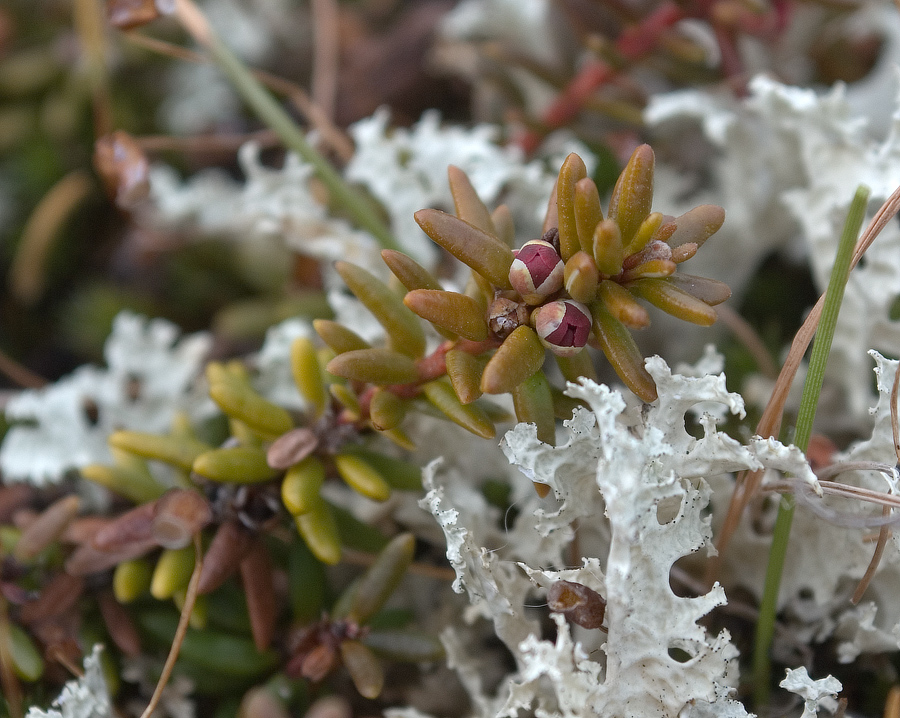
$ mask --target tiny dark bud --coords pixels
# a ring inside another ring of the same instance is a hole
[[[525,304],[501,297],[493,301],[489,308],[488,316],[490,329],[494,335],[501,339],[505,339],[519,326],[528,322],[529,310]]]
[[[588,629],[601,628],[605,615],[606,601],[596,592],[582,584],[561,580],[554,583],[548,591],[548,606],[550,611],[564,614],[569,621]]]
[[[558,255],[560,252],[560,243],[558,227],[552,227],[543,233],[540,239],[551,244],[557,253]]]

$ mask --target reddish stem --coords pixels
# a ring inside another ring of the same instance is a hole
[[[713,27],[716,40],[719,46],[721,58],[720,65],[724,77],[729,79],[736,94],[742,97],[747,95],[746,80],[743,64],[737,46],[736,34],[733,28],[726,27],[720,24],[714,23]]]
[[[417,366],[422,383],[436,379],[446,374],[446,353],[453,348],[470,354],[477,355],[499,346],[501,342],[497,338],[492,337],[486,340],[478,342],[466,339],[450,340],[444,342],[430,355],[417,361]]]
[[[594,59],[584,65],[543,114],[540,120],[545,127],[544,131],[528,129],[518,141],[523,150],[530,154],[538,147],[546,132],[565,125],[579,113],[587,99],[601,86],[610,81],[615,74],[615,70],[604,62]]]
[[[378,387],[374,385],[366,385],[365,389],[358,395],[358,399],[360,407],[360,417],[368,417],[369,415],[371,401]]]
[[[529,129],[517,142],[529,154],[538,147],[546,132],[563,126],[573,120],[597,89],[611,81],[618,71],[601,60],[592,60],[583,66],[540,118],[545,130]],[[615,42],[615,50],[623,59],[631,61],[639,60],[653,51],[658,45],[661,37],[676,23],[685,17],[685,13],[674,3],[666,2],[636,25],[624,31]]]
[[[627,29],[618,37],[615,43],[615,48],[622,57],[632,61],[641,59],[656,49],[662,36],[671,29],[674,24],[686,17],[685,13],[673,3],[667,2],[660,6],[638,24]]]
[[[483,341],[477,342],[465,339],[449,340],[442,343],[429,355],[420,359],[416,363],[420,379],[416,383],[389,385],[382,388],[401,398],[410,399],[421,394],[421,384],[437,379],[446,374],[446,353],[452,348],[476,355],[498,347],[501,342],[495,336]],[[371,402],[375,392],[380,387],[370,384],[361,385],[353,384],[360,406],[359,417],[351,417],[348,411],[339,412],[338,423],[356,424],[369,416]]]
[[[436,379],[442,376],[446,373],[446,365],[445,358],[447,351],[454,347],[455,342],[451,341],[445,341],[430,355],[418,360],[417,367],[419,374],[422,383]]]
[[[777,34],[781,34],[787,27],[789,23],[793,9],[791,3],[786,0],[773,0],[773,5],[776,19],[775,26],[775,30]]]

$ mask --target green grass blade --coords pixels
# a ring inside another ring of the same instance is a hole
[[[264,123],[274,131],[287,147],[313,166],[318,177],[325,184],[332,196],[347,212],[360,227],[370,232],[378,241],[384,249],[401,249],[388,229],[377,215],[369,200],[349,186],[327,160],[308,143],[303,132],[270,93],[253,75],[249,69],[227,46],[199,14],[199,10],[190,2],[183,1],[178,15],[194,38],[204,46],[213,61],[227,77],[241,97]]]
[[[842,233],[836,257],[827,288],[822,312],[812,348],[810,363],[804,386],[793,443],[805,452],[808,445],[836,324],[848,276],[853,251],[865,214],[870,189],[861,185],[854,195]],[[786,494],[781,500],[774,530],[764,589],[756,631],[753,667],[754,698],[757,709],[763,709],[768,703],[771,678],[771,659],[769,653],[774,634],[778,595],[788,544],[795,503],[792,496]]]

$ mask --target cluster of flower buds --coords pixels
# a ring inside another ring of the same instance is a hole
[[[563,163],[548,209],[542,237],[513,250],[514,229],[508,209],[502,205],[492,213],[484,206],[463,171],[451,166],[448,177],[455,203],[456,216],[432,209],[417,211],[416,221],[435,242],[471,268],[471,278],[463,293],[447,292],[427,270],[400,252],[385,250],[383,258],[407,292],[403,299],[366,271],[341,262],[337,269],[355,295],[381,320],[388,336],[389,348],[338,346],[322,335],[337,354],[327,370],[359,387],[376,386],[380,404],[392,406],[391,418],[400,417],[411,401],[424,397],[454,421],[483,436],[494,435],[487,409],[477,401],[482,394],[512,393],[518,420],[536,423],[539,438],[552,443],[555,432],[555,412],[565,418],[572,407],[549,384],[542,370],[546,348],[552,352],[564,377],[572,382],[581,376],[597,378],[586,345],[601,349],[623,382],[644,401],[656,400],[656,388],[630,331],[650,325],[649,314],[639,299],[686,321],[706,326],[716,321],[715,305],[731,296],[728,287],[719,281],[678,273],[678,265],[689,259],[724,222],[723,209],[703,204],[676,218],[652,211],[654,156],[649,145],[638,146],[618,179],[604,218],[596,184],[589,178],[583,160],[573,153]],[[447,339],[435,353],[424,355],[424,337],[414,315],[430,322]]]

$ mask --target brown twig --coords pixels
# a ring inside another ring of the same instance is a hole
[[[874,552],[871,560],[864,575],[861,579],[853,595],[850,600],[853,605],[858,605],[874,576],[883,554],[887,540],[891,533],[890,528],[886,525],[881,527]],[[889,516],[891,509],[887,506],[883,506],[883,517]]]
[[[900,462],[900,420],[898,420],[898,392],[900,392],[900,364],[897,369],[892,386],[890,401],[891,419],[892,434],[895,453],[898,462]]]
[[[615,76],[616,70],[606,63],[598,60],[592,60],[585,64],[542,115],[540,120],[547,130],[543,132],[532,129],[527,131],[517,139],[519,146],[528,154],[535,151],[543,139],[545,133],[563,126],[575,118],[581,110],[587,98]]]
[[[828,480],[843,473],[851,471],[872,471],[890,474],[893,470],[894,466],[882,462],[868,461],[847,461],[835,462],[814,471],[819,480]]]
[[[190,619],[198,593],[199,580],[202,570],[202,543],[199,531],[194,537],[195,557],[195,564],[187,590],[179,621],[170,651],[164,666],[162,673],[149,703],[140,718],[149,718],[156,708],[160,700],[163,691],[169,680],[189,625]]]
[[[885,524],[879,531],[874,553],[865,573],[850,600],[852,604],[857,605],[864,594],[874,576],[883,554],[887,541],[891,534],[890,528]],[[898,421],[898,410],[897,401],[900,388],[900,367],[897,368],[892,386],[890,404],[892,435],[896,458],[900,463],[900,421]],[[883,516],[887,517],[891,510],[889,506],[883,506]]]
[[[126,31],[122,34],[127,40],[136,45],[143,48],[171,58],[189,62],[205,62],[205,58],[200,54],[169,42],[150,37],[134,31]]]
[[[325,116],[330,119],[334,117],[337,97],[339,65],[339,22],[338,9],[336,0],[312,0],[310,6],[312,14],[314,43],[311,88],[312,100]]]
[[[900,496],[885,493],[832,481],[820,480],[819,484],[824,494],[836,496],[844,498],[861,500],[870,503],[893,509],[900,509]],[[768,483],[762,487],[760,491],[773,491],[783,493],[796,493],[798,483],[808,487],[802,480],[783,480]],[[883,525],[885,521],[872,519],[873,525]]]
[[[64,651],[57,648],[50,651],[50,658],[64,667],[74,676],[81,679],[84,675],[84,670],[76,664],[66,655]]]
[[[2,373],[22,388],[37,389],[41,388],[49,384],[48,380],[19,363],[0,350],[0,373]]]

